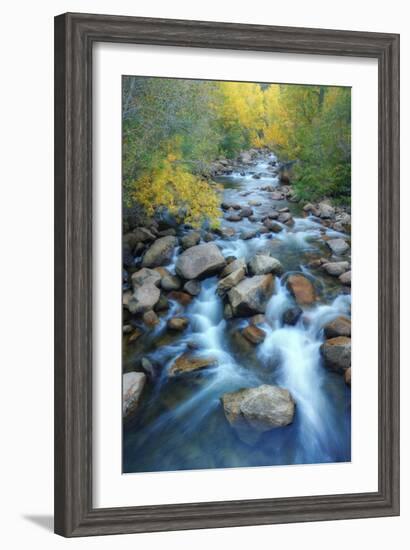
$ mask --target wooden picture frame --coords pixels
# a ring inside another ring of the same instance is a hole
[[[399,515],[399,35],[389,34],[297,28],[82,14],[63,14],[55,18],[55,532],[65,537],[267,524]],[[379,401],[378,492],[316,496],[117,508],[93,508],[92,493],[92,164],[92,47],[96,41],[140,44],[361,57],[377,59],[379,75],[379,325]]]

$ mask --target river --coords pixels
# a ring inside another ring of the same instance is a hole
[[[201,291],[182,312],[189,320],[189,328],[182,333],[172,334],[167,330],[166,321],[179,311],[179,304],[174,302],[156,327],[149,332],[137,348],[125,356],[125,368],[143,355],[162,368],[157,381],[146,386],[143,398],[136,414],[125,423],[123,445],[123,472],[137,472],[300,464],[350,461],[350,389],[340,375],[324,368],[319,349],[324,340],[323,325],[341,315],[350,316],[350,296],[335,278],[307,267],[311,260],[329,254],[323,237],[347,237],[342,233],[326,228],[319,219],[304,213],[299,205],[285,200],[275,201],[268,198],[270,192],[262,189],[267,186],[276,187],[280,184],[270,164],[276,160],[273,154],[261,154],[252,167],[242,167],[230,174],[214,178],[224,187],[223,201],[247,206],[251,203],[257,220],[272,208],[289,208],[295,223],[276,234],[263,234],[247,240],[238,237],[242,232],[260,227],[260,223],[244,218],[238,222],[223,221],[223,227],[233,227],[237,235],[230,239],[218,238],[214,241],[220,248],[223,255],[249,260],[258,252],[265,251],[281,261],[286,274],[300,271],[313,282],[320,298],[313,306],[304,308],[304,313],[295,326],[283,325],[282,315],[294,302],[281,277],[276,277],[276,291],[268,303],[264,322],[259,325],[266,333],[266,339],[256,347],[249,343],[239,333],[248,323],[245,319],[224,319],[223,304],[216,292],[217,276],[203,280]],[[249,445],[240,440],[225,418],[220,398],[224,393],[263,384],[279,385],[290,391],[296,403],[296,413],[292,424],[265,432],[255,445]],[[194,344],[206,356],[217,358],[217,365],[194,376],[168,377],[168,371],[176,357]],[[168,269],[173,273],[179,249]],[[262,175],[257,179],[253,177],[254,173]]]

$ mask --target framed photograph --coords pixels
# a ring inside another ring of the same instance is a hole
[[[389,34],[65,13],[55,18],[55,532],[66,537],[399,515],[399,35]]]

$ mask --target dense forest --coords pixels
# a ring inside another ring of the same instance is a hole
[[[305,201],[331,198],[337,203],[348,203],[350,194],[350,88],[275,84],[267,84],[131,77],[123,77],[123,181],[125,206],[141,205],[150,215],[155,208],[163,206],[186,222],[199,226],[205,219],[216,222],[219,214],[219,201],[213,188],[209,184],[209,172],[212,161],[222,157],[231,159],[241,151],[254,147],[272,149],[281,161],[293,161],[293,188],[297,198]]]

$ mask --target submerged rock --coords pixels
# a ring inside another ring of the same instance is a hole
[[[174,236],[166,236],[158,239],[151,245],[144,255],[142,262],[142,266],[147,267],[155,267],[168,264],[171,261],[175,247],[177,246],[178,242],[177,238]]]
[[[238,391],[224,394],[222,400],[225,415],[229,423],[234,429],[241,440],[251,445],[255,444],[263,433],[272,429],[289,425],[293,421],[295,410],[295,403],[289,391],[281,387],[270,385],[262,385],[258,387],[242,389]]]
[[[333,371],[342,373],[351,366],[351,339],[344,336],[340,336],[327,340],[319,347],[326,367]]]
[[[123,416],[125,417],[129,415],[135,411],[138,406],[139,400],[143,390],[146,380],[146,376],[144,373],[136,372],[131,372],[123,374],[123,379],[122,388],[123,396],[122,400],[123,408]]]
[[[224,268],[225,264],[225,260],[217,246],[213,243],[207,243],[194,246],[184,251],[179,257],[176,264],[176,271],[178,275],[187,280],[201,278],[212,275]]]
[[[294,326],[297,323],[303,312],[303,310],[298,306],[294,306],[289,308],[283,313],[282,321],[284,323],[282,324]]]
[[[184,317],[173,317],[168,320],[167,325],[168,328],[175,331],[182,331],[186,329],[189,323],[189,322],[188,318]]]
[[[234,316],[243,316],[252,315],[256,313],[264,313],[266,309],[266,305],[274,291],[275,286],[273,276],[270,274],[244,278],[238,285],[234,287],[228,292],[228,296]]]
[[[217,365],[216,359],[211,357],[199,357],[195,356],[190,353],[185,353],[178,357],[169,370],[168,373],[169,376],[175,376],[180,374],[184,374],[192,372],[197,371]]]
[[[287,282],[287,287],[296,300],[297,304],[301,306],[306,305],[310,305],[315,302],[316,298],[316,292],[314,287],[311,281],[301,274],[293,274],[288,277]]]

